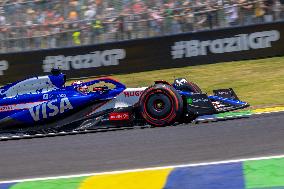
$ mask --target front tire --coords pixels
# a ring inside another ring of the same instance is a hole
[[[183,109],[183,101],[180,95],[172,86],[164,84],[157,84],[150,87],[145,90],[141,96],[139,102],[140,112],[145,121],[151,125],[156,127],[160,127],[170,125],[177,121],[181,117]]]

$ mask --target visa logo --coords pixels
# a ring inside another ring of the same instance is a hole
[[[68,98],[63,98],[59,100],[61,101],[52,101],[45,103],[39,105],[29,109],[29,111],[34,121],[38,121],[42,119],[55,116],[60,113],[60,114],[66,112],[64,111],[73,109],[73,107],[70,102]]]

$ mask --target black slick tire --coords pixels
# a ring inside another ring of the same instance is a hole
[[[155,85],[148,87],[142,94],[139,101],[140,114],[147,123],[155,127],[161,127],[165,126],[170,125],[179,120],[183,112],[183,101],[181,96],[172,86],[164,84],[155,84]]]

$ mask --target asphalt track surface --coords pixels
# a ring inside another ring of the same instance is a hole
[[[113,131],[109,132],[47,138],[29,139],[14,141],[4,141],[0,142],[0,180],[7,180],[31,178],[50,176],[65,175],[118,170],[161,166],[224,160],[284,154],[284,113],[275,113],[248,118],[211,123],[193,124],[162,128],[139,129],[120,131]]]

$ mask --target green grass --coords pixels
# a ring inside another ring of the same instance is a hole
[[[284,57],[273,57],[275,58],[270,58],[254,60],[239,61],[197,66],[190,66],[182,68],[167,69],[128,74],[111,75],[129,87],[149,86],[156,80],[165,80],[172,82],[174,78],[184,77],[198,84],[204,92],[211,94],[213,89],[222,88],[227,88],[232,87],[236,92],[240,99],[248,102],[254,106],[267,106],[284,105]]]

